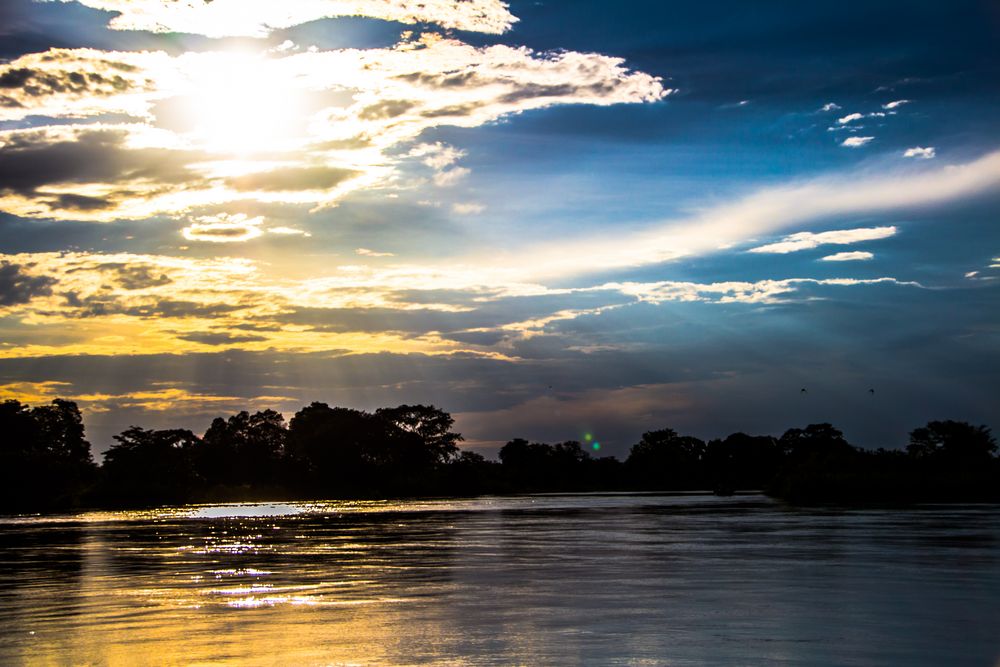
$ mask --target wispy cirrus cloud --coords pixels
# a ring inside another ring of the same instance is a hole
[[[518,19],[510,13],[507,3],[497,0],[402,0],[312,0],[308,2],[274,2],[270,0],[214,0],[210,1],[142,0],[62,0],[77,3],[96,9],[118,13],[109,23],[111,29],[190,33],[216,37],[242,36],[261,37],[273,31],[327,18],[358,16],[410,24],[429,23],[448,28],[492,34],[501,34],[508,31]]]
[[[946,165],[936,168],[915,168],[897,173],[864,170],[850,175],[832,174],[807,181],[765,188],[729,203],[715,205],[634,233],[596,234],[553,243],[538,243],[530,247],[492,248],[489,253],[474,258],[469,264],[481,269],[517,265],[520,276],[532,279],[573,275],[667,262],[683,257],[718,252],[794,225],[829,217],[912,209],[946,202],[1000,189],[1000,152],[992,152],[968,163]]]
[[[786,236],[781,241],[753,248],[748,251],[754,253],[785,254],[813,249],[823,245],[844,245],[867,241],[884,239],[895,235],[898,231],[897,227],[893,226],[849,229],[847,230],[836,230],[818,233],[801,232]]]

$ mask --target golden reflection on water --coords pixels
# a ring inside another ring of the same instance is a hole
[[[0,665],[335,665],[686,664],[947,665],[958,645],[991,663],[999,648],[994,629],[1000,626],[1000,511],[983,509],[930,512],[811,513],[787,511],[762,499],[583,497],[463,501],[275,503],[207,505],[50,518],[0,518],[0,576]]]

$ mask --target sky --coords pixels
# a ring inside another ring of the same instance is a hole
[[[552,442],[593,436],[608,454],[624,457],[643,432],[666,427],[707,439],[738,431],[767,434],[830,421],[860,447],[905,447],[908,432],[932,419],[960,419],[1000,429],[1000,4],[989,1],[844,3],[472,0],[5,0],[0,6],[0,396],[36,405],[61,396],[78,402],[97,453],[127,426],[206,428],[212,419],[244,409],[276,408],[287,416],[314,400],[363,410],[406,403],[433,404],[452,413],[467,447],[489,454],[513,437]]]

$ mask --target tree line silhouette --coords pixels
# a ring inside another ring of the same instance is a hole
[[[40,511],[78,507],[134,507],[173,503],[289,499],[447,496],[536,492],[615,491],[712,491],[723,495],[739,490],[760,490],[792,502],[837,502],[1000,501],[1000,461],[990,428],[953,421],[934,421],[912,431],[906,450],[866,450],[850,445],[839,430],[826,423],[791,429],[779,437],[737,434],[707,442],[666,429],[645,432],[623,462],[613,457],[593,457],[578,440],[551,444],[512,439],[499,451],[499,463],[457,446],[462,440],[449,413],[432,406],[404,405],[367,412],[315,402],[299,410],[288,422],[276,411],[243,412],[214,420],[202,437],[186,429],[150,430],[134,426],[118,434],[99,467],[94,461],[77,404],[57,398],[50,405],[31,407],[10,399],[0,404],[0,511]]]

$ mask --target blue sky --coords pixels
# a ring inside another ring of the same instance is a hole
[[[0,393],[35,404],[61,395],[79,401],[98,451],[127,425],[205,427],[213,417],[245,408],[275,407],[288,415],[311,400],[368,409],[393,403],[432,403],[454,413],[469,446],[488,452],[512,437],[562,441],[594,432],[610,454],[623,455],[643,431],[667,426],[708,439],[737,431],[772,433],[818,421],[832,422],[863,447],[902,447],[909,430],[931,419],[954,418],[992,425],[1000,405],[1000,288],[1000,84],[1000,12],[992,2],[883,2],[846,9],[842,3],[653,3],[330,0],[320,3],[11,0],[0,14]]]

